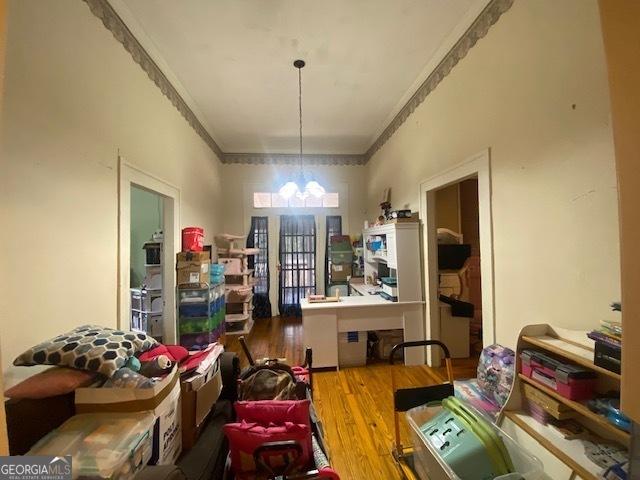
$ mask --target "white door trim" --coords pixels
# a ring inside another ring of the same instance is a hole
[[[420,185],[420,217],[423,222],[424,275],[426,314],[425,332],[428,339],[440,339],[437,255],[437,238],[435,220],[435,191],[465,179],[477,176],[478,181],[480,254],[481,258],[482,300],[483,344],[487,346],[495,343],[495,316],[493,242],[493,226],[492,222],[491,191],[490,148],[487,148],[441,174],[423,181]],[[433,348],[428,354],[428,364],[437,365],[439,361],[439,352]]]
[[[177,344],[175,290],[176,282],[174,264],[180,243],[180,218],[179,214],[180,198],[180,191],[177,187],[138,168],[126,162],[123,157],[119,155],[118,160],[118,291],[117,299],[118,305],[118,328],[129,329],[130,303],[130,250],[131,186],[141,187],[161,195],[163,199],[164,257],[162,261],[164,266],[163,271],[164,316],[163,331],[163,342],[169,344]]]

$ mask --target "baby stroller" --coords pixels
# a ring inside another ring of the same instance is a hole
[[[236,423],[225,425],[230,450],[225,467],[225,479],[260,480],[280,479],[287,480],[326,479],[339,480],[339,476],[331,469],[323,440],[322,426],[315,413],[312,401],[312,349],[305,350],[305,364],[300,367],[290,367],[281,359],[265,359],[255,362],[242,336],[239,340],[250,366],[240,374],[238,389],[238,400],[234,405],[238,418]]]

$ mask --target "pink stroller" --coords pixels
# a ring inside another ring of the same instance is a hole
[[[339,476],[330,466],[323,440],[322,425],[316,416],[312,401],[312,351],[308,348],[305,353],[305,364],[300,367],[291,367],[274,359],[266,359],[256,363],[249,351],[243,337],[239,340],[250,365],[239,377],[239,401],[234,404],[238,423],[226,424],[225,430],[230,450],[225,470],[225,479],[259,480],[274,479],[290,480],[323,479],[339,480]]]

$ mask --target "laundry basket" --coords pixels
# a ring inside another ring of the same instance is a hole
[[[406,413],[408,423],[411,428],[414,449],[413,468],[419,477],[434,480],[452,479],[457,480],[486,480],[491,478],[502,480],[519,479],[536,480],[542,477],[543,469],[540,460],[526,451],[497,426],[468,404],[463,404],[464,410],[479,422],[484,430],[480,436],[491,437],[500,447],[508,452],[514,473],[500,474],[496,476],[488,474],[483,462],[498,455],[496,448],[488,448],[482,452],[478,450],[483,442],[478,440],[478,436],[472,433],[463,425],[456,426],[454,421],[441,404],[430,404],[413,408]],[[448,438],[442,437],[441,445],[433,439],[435,430],[440,434],[451,434],[452,429],[454,434]],[[448,457],[445,462],[443,455]],[[462,434],[456,435],[459,430]]]

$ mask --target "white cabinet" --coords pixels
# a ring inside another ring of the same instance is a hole
[[[419,223],[399,223],[384,225],[363,230],[363,244],[365,251],[365,283],[372,284],[377,279],[387,275],[397,278],[398,296],[398,301],[422,301],[421,251],[419,237]]]
[[[392,233],[387,234],[387,266],[393,269],[397,269],[397,258],[396,239],[395,232],[390,232]]]

